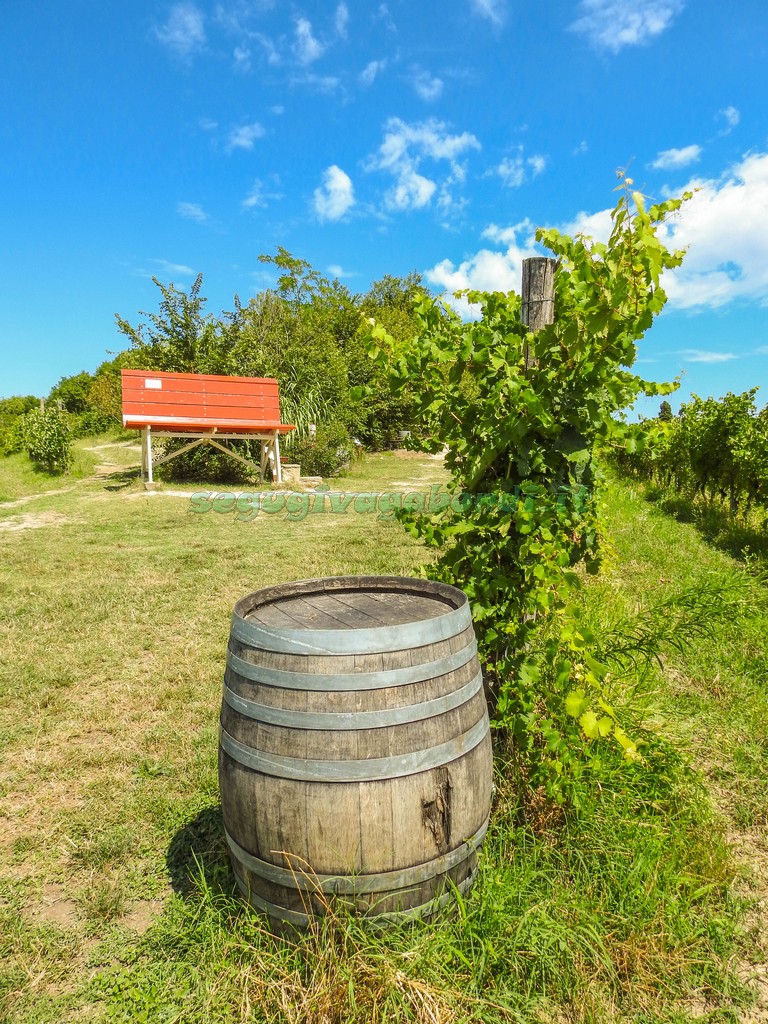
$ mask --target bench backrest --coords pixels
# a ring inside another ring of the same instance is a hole
[[[190,431],[198,428],[248,432],[271,430],[288,431],[294,427],[280,423],[279,391],[277,379],[258,378],[122,369],[121,373],[123,425],[127,428],[152,428]]]

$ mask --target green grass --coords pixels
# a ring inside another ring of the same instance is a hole
[[[688,644],[683,654],[667,657],[656,701],[656,714],[663,719],[665,731],[711,779],[713,791],[723,790],[730,797],[725,808],[731,818],[749,816],[756,825],[768,823],[768,795],[764,787],[766,739],[768,735],[768,592],[762,572],[753,572],[704,541],[694,523],[678,523],[636,489],[613,487],[610,493],[611,503],[610,522],[620,573],[614,570],[614,577],[620,579],[630,602],[663,590],[672,591],[702,580],[711,588],[736,583],[741,594],[729,620]]]
[[[680,652],[670,651],[626,700],[626,711],[655,737],[642,763],[595,777],[578,816],[522,803],[498,750],[496,803],[477,885],[452,916],[436,923],[377,934],[333,913],[302,940],[276,939],[236,897],[221,828],[216,761],[221,678],[232,606],[244,593],[284,580],[352,573],[416,574],[430,554],[398,525],[373,515],[311,516],[302,523],[265,515],[240,523],[234,514],[197,514],[173,490],[230,489],[213,484],[160,485],[151,495],[136,481],[131,448],[84,451],[110,439],[79,441],[81,466],[101,464],[104,452],[116,453],[112,476],[67,477],[43,487],[16,460],[0,460],[0,492],[14,496],[58,491],[0,511],[0,523],[28,515],[26,529],[0,530],[0,667],[4,698],[0,708],[0,1018],[12,1024],[70,1021],[291,1022],[306,1024],[389,1021],[666,1022],[748,1020],[750,967],[765,960],[761,847],[768,815],[764,784],[768,708],[765,673],[768,625],[763,583],[722,552],[707,545],[693,525],[678,522],[629,487],[610,485],[605,503],[614,555],[585,592],[586,613],[597,629],[635,615],[638,609],[704,580],[739,580],[729,622],[715,624]],[[437,460],[391,454],[366,457],[332,488],[351,491],[426,490],[444,474]]]
[[[78,448],[73,465],[69,473],[63,476],[46,472],[33,466],[25,454],[17,454],[2,458],[2,472],[0,476],[0,503],[11,502],[32,494],[64,491],[72,488],[74,481],[79,481],[89,476],[93,471],[96,461],[93,455]]]

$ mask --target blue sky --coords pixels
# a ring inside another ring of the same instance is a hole
[[[125,345],[113,322],[116,313],[137,324],[141,310],[156,311],[159,294],[151,277],[186,289],[201,271],[210,312],[219,314],[274,282],[258,255],[283,247],[360,293],[381,276],[420,270],[432,288],[519,288],[521,259],[535,252],[531,235],[538,224],[600,235],[614,200],[615,169],[626,166],[640,190],[657,200],[697,185],[700,190],[672,226],[671,242],[690,249],[684,266],[666,283],[671,303],[641,344],[637,371],[657,381],[685,374],[674,407],[692,391],[705,396],[761,386],[760,403],[768,402],[768,11],[764,0],[732,5],[713,0],[554,0],[545,5],[502,0],[272,2],[265,0],[105,3],[101,0],[4,0],[0,13],[4,71],[1,80],[0,396],[47,393],[60,378],[95,366]]]

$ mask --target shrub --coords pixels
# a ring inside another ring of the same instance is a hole
[[[339,423],[318,426],[316,439],[304,438],[285,445],[284,460],[300,463],[302,475],[326,477],[336,475],[349,465],[354,451],[354,445],[346,429]]]
[[[24,415],[22,430],[24,447],[33,463],[40,468],[52,473],[64,473],[71,466],[73,459],[71,444],[71,432],[67,416],[55,408],[50,407],[42,411],[34,411]]]
[[[24,417],[20,416],[13,418],[9,425],[0,433],[0,454],[7,456],[21,452],[25,450]]]
[[[91,409],[73,417],[71,427],[72,437],[76,438],[94,436],[113,431],[120,426],[120,422],[113,416],[97,410]]]
[[[250,471],[241,463],[208,444],[202,444],[157,467],[153,474],[156,479],[163,480],[192,481],[206,481],[235,484],[251,482],[258,474],[258,468]],[[260,445],[258,441],[226,442],[234,451],[253,462],[257,468],[261,460]],[[187,439],[167,438],[162,446],[163,454],[169,454],[187,444]]]

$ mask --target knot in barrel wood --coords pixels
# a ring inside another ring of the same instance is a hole
[[[219,771],[224,823],[237,883],[247,899],[275,921],[302,927],[332,899],[343,900],[358,912],[385,922],[429,915],[453,898],[451,884],[466,892],[475,876],[477,851],[487,828],[492,786],[491,735],[467,596],[446,584],[393,577],[343,577],[299,582],[255,592],[237,603],[233,615],[221,713]]]

